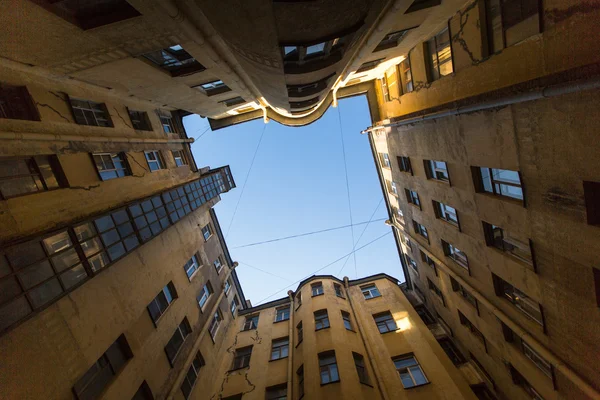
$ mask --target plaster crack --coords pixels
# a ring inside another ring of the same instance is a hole
[[[57,110],[51,106],[47,104],[43,103],[36,102],[36,105],[40,107],[45,107],[50,109],[59,116],[63,119],[69,123],[71,123],[71,121],[63,115]]]
[[[116,107],[113,107],[113,108],[117,114],[118,116],[126,126],[132,129],[134,129],[133,127],[129,125],[121,115]]]

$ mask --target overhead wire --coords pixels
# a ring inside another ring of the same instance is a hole
[[[237,202],[231,219],[226,232],[225,238],[227,238],[231,227],[236,215],[239,205],[244,193],[247,182],[251,172],[261,143],[265,132],[267,124],[264,124],[263,129],[253,156],[251,162],[248,172],[245,178],[243,183],[241,192]]]
[[[351,204],[347,166],[344,140],[343,133],[341,114],[339,106],[337,109],[338,113],[339,127],[342,147],[342,151],[344,164],[345,180],[347,192],[347,197],[349,209],[350,224],[353,225],[352,209]],[[354,229],[355,228],[351,227],[351,237],[353,250],[355,245],[354,234]],[[357,276],[357,272],[356,257],[354,253],[354,255],[355,278]]]
[[[194,143],[207,133],[210,129],[210,126],[208,126],[202,133],[194,138]]]
[[[233,247],[230,249],[235,249],[248,247],[286,240],[305,236],[337,230],[347,228],[353,226],[357,226],[367,224],[371,222],[376,222],[385,220],[388,218],[383,218],[372,221],[371,220],[353,224],[354,225],[347,225],[320,230],[297,234],[284,237],[267,240],[242,245]]]
[[[242,261],[238,261],[239,264],[242,264],[257,270],[264,273],[283,280],[290,282],[290,280],[286,278],[279,276],[270,272],[254,266]]]
[[[328,267],[347,257],[352,254],[379,240],[387,235],[388,235],[392,232],[390,230],[384,234],[376,238],[371,241],[347,254],[346,254],[332,262],[318,269],[311,274],[304,277],[281,289],[277,291],[265,298],[259,301],[256,305],[260,304],[266,300],[272,297],[290,287],[291,287],[307,278],[314,275],[319,272]]]

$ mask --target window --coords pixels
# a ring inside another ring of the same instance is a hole
[[[397,31],[387,34],[377,46],[373,51],[376,52],[395,47],[403,40],[406,35],[411,29],[407,29],[405,30]]]
[[[476,384],[470,385],[470,387],[477,398],[477,399],[482,400],[496,400],[496,398],[487,387],[486,383],[478,383],[480,384]]]
[[[288,95],[289,98],[305,97],[317,94],[321,92],[327,88],[330,81],[333,76],[335,76],[335,73],[332,73],[324,78],[314,82],[298,84],[294,85],[287,85]]]
[[[408,237],[409,236],[403,235],[402,236],[402,237],[404,240],[405,245],[412,251],[413,250],[412,245],[412,243]]]
[[[269,387],[266,388],[266,400],[283,400],[287,399],[287,384],[280,384],[280,385]]]
[[[501,228],[483,221],[483,227],[487,246],[494,247],[518,259],[531,265],[533,265],[533,260],[530,240],[513,234],[510,234]]]
[[[472,334],[483,344],[486,351],[487,353],[487,347],[486,340],[484,336],[478,328],[459,310],[457,310],[459,317],[460,322],[463,326],[467,327]]]
[[[443,203],[432,200],[433,207],[437,218],[447,222],[459,228],[459,224],[458,215],[456,209]]]
[[[197,301],[201,309],[203,309],[211,295],[213,294],[213,290],[210,281],[205,285],[204,285],[199,294],[197,297]]]
[[[163,128],[164,133],[169,134],[177,133],[177,131],[172,115],[170,111],[156,110],[156,112],[161,122],[161,124]]]
[[[313,298],[314,296],[323,295],[324,293],[323,287],[321,282],[318,282],[311,285],[312,290],[312,294]]]
[[[111,119],[105,104],[93,102],[92,101],[69,98],[70,103],[76,123],[80,125],[84,125],[106,127],[113,127]]]
[[[210,324],[209,328],[209,332],[213,341],[214,341],[219,328],[220,324],[223,319],[223,317],[219,308],[218,307],[215,313],[214,312],[213,318]]]
[[[99,398],[104,389],[111,383],[116,375],[120,372],[127,361],[133,357],[131,350],[124,335],[121,335],[107,350],[85,373],[72,387],[77,399],[92,399]]]
[[[298,391],[298,399],[302,399],[304,395],[304,374],[303,365],[301,365],[297,371]]]
[[[452,287],[453,291],[458,293],[469,303],[477,310],[478,314],[479,314],[478,302],[476,298],[452,277],[450,277]]]
[[[422,369],[415,356],[411,354],[411,355],[400,356],[392,359],[393,362],[399,375],[404,388],[409,388],[426,384],[428,381]]]
[[[0,118],[26,120],[40,121],[39,113],[34,102],[25,86],[13,86],[4,84],[0,84]]]
[[[96,168],[100,176],[103,181],[126,176],[131,175],[129,167],[127,163],[125,153],[96,153],[92,155]]]
[[[135,17],[141,14],[125,0],[104,0],[100,2],[95,1],[46,0],[40,3],[44,8],[62,18],[68,22],[75,25],[84,30],[90,29],[102,26]]]
[[[303,338],[303,326],[301,320],[296,327],[297,335],[297,340],[298,344],[302,342]]]
[[[371,70],[375,68],[385,60],[385,58],[382,58],[374,60],[365,62],[355,71],[356,74]]]
[[[427,230],[423,225],[413,220],[413,227],[416,233],[420,235],[424,238],[429,242],[429,238]]]
[[[397,209],[395,214],[397,217],[398,222],[403,225],[405,225],[404,213],[403,212],[401,209]]]
[[[436,321],[423,304],[419,304],[421,305],[414,306],[414,308],[417,313],[426,325],[431,325],[436,323]]]
[[[410,257],[407,255],[405,255],[407,262],[414,270],[417,274],[418,275],[419,275],[418,266],[415,260],[414,260]]]
[[[452,52],[451,48],[450,37],[448,29],[446,28],[431,39],[427,41],[427,47],[429,55],[429,62],[428,64],[431,81],[434,81],[453,72]]]
[[[137,130],[151,131],[153,130],[147,112],[142,111],[138,111],[127,109],[133,128]]]
[[[491,168],[483,167],[472,167],[475,183],[476,192],[485,192],[500,196],[507,197],[519,200],[524,200],[523,191],[519,172],[515,171]]]
[[[388,153],[379,153],[379,154],[381,165],[384,169],[385,168],[391,169],[391,165]]]
[[[166,310],[173,301],[173,300],[177,298],[177,293],[174,286],[173,282],[169,282],[161,291],[150,303],[147,307],[151,318],[154,323],[156,323],[160,317],[164,314]]]
[[[225,85],[223,81],[219,80],[215,80],[213,81],[207,82],[194,87],[202,92],[208,96],[211,96],[227,92],[231,90],[227,85]]]
[[[289,74],[305,73],[321,69],[332,64],[341,59],[344,44],[350,39],[351,34],[328,40],[315,42],[306,44],[297,44],[293,43],[281,45],[284,63],[284,73]]]
[[[389,190],[392,194],[396,196],[398,195],[397,191],[397,187],[395,182],[391,181],[387,181]]]
[[[192,277],[195,273],[198,270],[199,266],[198,260],[196,255],[193,255],[190,260],[188,260],[184,266],[184,269],[189,280],[190,278],[190,281]]]
[[[172,153],[176,166],[179,167],[185,165],[189,165],[187,158],[182,150],[173,150]]]
[[[296,297],[297,305],[296,310],[299,309],[302,304],[302,296],[300,292],[299,292]]]
[[[405,193],[407,200],[407,202],[419,208],[420,210],[421,206],[421,205],[419,197],[417,192],[412,190],[406,189],[405,188]]]
[[[427,277],[427,281],[429,289],[435,293],[440,299],[445,307],[446,307],[445,299],[442,291],[428,278]]]
[[[231,301],[230,310],[233,316],[235,316],[235,313],[237,309],[238,309],[240,304],[238,299],[237,296],[238,295],[235,295],[232,302]]]
[[[165,165],[161,155],[160,151],[145,151],[144,153],[149,167],[151,172],[162,169],[165,169]]]
[[[298,101],[291,101],[289,102],[291,110],[292,109],[299,110],[303,110],[311,107],[319,102],[320,98],[320,96],[315,96],[311,98],[306,100]]]
[[[202,229],[202,233],[205,241],[209,241],[208,240],[212,235],[213,233],[210,224],[206,224]]]
[[[347,312],[342,310],[341,313],[344,325],[344,327],[348,330],[353,331],[352,323],[350,314]]]
[[[373,315],[375,321],[380,333],[384,333],[396,331],[398,328],[392,314],[388,311]]]
[[[235,350],[233,363],[232,370],[234,370],[249,367],[252,351],[252,346],[249,346],[241,348]]]
[[[277,360],[283,358],[287,358],[289,349],[289,337],[278,339],[272,341],[271,360]]]
[[[434,269],[435,275],[438,276],[437,271],[437,269],[434,261],[426,254],[421,250],[420,249],[420,253],[422,261]]]
[[[441,161],[429,160],[424,160],[425,171],[428,179],[430,179],[448,183],[450,183],[449,174],[446,162]]]
[[[182,384],[181,389],[186,400],[190,395],[201,369],[205,364],[205,362],[200,352],[197,352],[185,376]]]
[[[321,385],[329,383],[337,382],[340,380],[339,377],[335,354],[334,350],[321,353],[319,353],[320,381]]]
[[[333,284],[335,293],[337,297],[344,298],[343,292],[342,290],[342,286],[339,284],[335,283]]]
[[[405,172],[412,174],[412,169],[409,157],[402,156],[398,156],[397,159],[398,164],[400,171]]]
[[[213,263],[214,266],[218,274],[219,273],[220,273],[223,268],[222,256],[218,256],[216,260]]]
[[[496,275],[492,274],[496,295],[505,298],[513,304],[523,313],[528,317],[536,322],[543,327],[543,316],[540,304],[532,299],[524,293]]]
[[[548,377],[553,380],[553,371],[552,366],[547,360],[542,357],[528,344],[523,339],[519,337],[505,324],[501,321],[503,334],[506,341],[513,344],[532,362]]]
[[[510,367],[511,376],[514,384],[518,385],[529,395],[531,399],[536,400],[544,400],[543,398],[535,389],[511,364]]]
[[[165,347],[165,351],[168,359],[172,367],[174,364],[174,362],[184,342],[187,337],[192,331],[186,316],[182,321],[175,331],[171,338]]]
[[[162,69],[168,72],[174,77],[188,75],[205,70],[204,66],[202,65],[193,57],[179,45],[174,45],[164,49],[148,53],[143,55],[146,59]]]
[[[137,391],[134,395],[131,400],[154,400],[154,397],[146,381],[143,381]]]
[[[246,316],[242,331],[245,331],[257,329],[258,325],[259,318],[259,314],[254,314],[256,315]]]
[[[531,18],[539,13],[538,6],[538,2],[534,0],[512,0],[508,1],[494,0],[485,0],[486,10],[488,38],[490,53],[499,52],[505,47],[512,45],[530,36],[539,32],[539,16],[536,18]]]
[[[128,207],[128,211],[134,220],[135,226],[139,231],[140,238],[145,242],[157,235],[163,230],[167,228],[170,224],[164,204],[160,196],[155,196],[155,197],[143,200]],[[162,196],[164,200],[168,194],[164,193],[163,192]],[[177,219],[172,218],[172,222],[176,222]]]
[[[388,85],[387,74],[384,74],[384,78],[380,79],[382,94],[382,96],[385,102],[390,102],[391,100],[389,89]]]
[[[409,51],[408,57],[399,64],[399,68],[400,78],[402,86],[402,93],[404,94],[412,92],[414,89],[411,70],[410,53]]]
[[[66,187],[67,184],[61,169],[57,156],[53,155],[45,156],[0,158],[0,198],[5,199],[22,195],[56,189],[60,187]]]
[[[365,299],[369,299],[377,297],[380,297],[381,295],[375,284],[369,284],[371,285],[361,286],[361,290],[363,295]]]
[[[247,102],[240,96],[239,96],[237,97],[236,97],[221,101],[219,103],[223,104],[227,107],[233,107],[233,106],[245,103]]]
[[[600,182],[583,181],[584,196],[587,218],[587,223],[591,225],[600,225]]]
[[[469,267],[468,260],[466,254],[456,247],[454,245],[450,244],[443,240],[441,240],[444,253],[447,257],[449,257],[462,267],[469,271]]]
[[[360,382],[367,385],[370,385],[370,381],[368,375],[367,369],[364,362],[364,358],[362,355],[352,352],[355,366],[359,379]]]
[[[447,337],[445,337],[438,340],[438,342],[441,346],[444,351],[452,361],[454,365],[459,365],[467,362],[460,352],[456,347],[452,341],[452,340]]]
[[[276,313],[275,322],[286,321],[284,320],[289,320],[290,316],[290,309],[289,305],[284,307],[280,307],[276,309]]]
[[[319,330],[327,328],[329,328],[330,324],[329,325],[328,313],[326,309],[322,310],[321,310],[314,312],[315,324],[315,330]]]

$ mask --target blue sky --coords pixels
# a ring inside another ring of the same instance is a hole
[[[309,232],[350,225],[350,218],[339,119],[341,115],[353,223],[388,218],[367,137],[359,132],[371,124],[365,97],[361,96],[339,101],[339,108],[330,108],[321,119],[305,127],[294,128],[284,126],[272,121],[265,125],[261,119],[215,131],[207,131],[208,121],[196,115],[186,117],[183,122],[190,137],[200,137],[191,147],[199,167],[230,165],[237,187],[224,195],[215,208],[233,260],[240,263],[237,270],[246,298],[251,300],[253,305],[283,297],[290,289],[295,290],[298,281],[351,252],[353,248],[351,227],[257,246],[239,247],[248,244]],[[354,241],[358,241],[363,229],[367,227],[356,246],[358,248],[381,236],[385,236],[356,252],[356,269],[351,255],[340,273],[346,257],[317,273],[354,278],[384,272],[404,281],[400,263],[391,230],[382,220],[354,227]],[[264,128],[264,133],[241,199],[242,188]]]

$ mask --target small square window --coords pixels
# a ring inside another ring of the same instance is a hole
[[[161,155],[160,151],[145,151],[144,153],[149,167],[151,172],[153,172],[161,169],[165,169],[165,165]]]
[[[128,113],[134,129],[138,130],[151,131],[153,130],[148,116],[147,112],[141,111],[137,111],[128,109]]]
[[[290,309],[289,305],[284,307],[280,307],[276,309],[276,310],[275,322],[286,321],[284,320],[289,320],[290,316]]]
[[[362,286],[361,289],[363,295],[365,299],[369,299],[374,298],[382,296],[381,295],[375,284],[369,284],[371,285]]]
[[[200,63],[179,45],[175,45],[156,51],[144,54],[143,57],[162,69],[167,71],[172,77],[188,75],[205,70],[205,67]]]
[[[429,160],[424,160],[425,171],[428,179],[430,179],[448,183],[450,183],[448,168],[446,162],[441,161]]]
[[[183,166],[189,164],[183,150],[173,150],[172,153],[175,163],[177,167]]]
[[[193,87],[204,93],[208,96],[211,96],[231,91],[231,89],[220,80],[216,80],[208,82]]]
[[[423,385],[429,382],[424,373],[415,356],[411,354],[411,355],[402,356],[396,357],[392,359],[397,371],[399,374],[404,388],[408,388]]]
[[[96,153],[92,155],[96,168],[101,179],[104,181],[131,175],[131,174],[125,153]]]
[[[208,241],[213,234],[212,229],[210,224],[206,224],[202,229],[202,233],[205,241]]]
[[[398,328],[395,320],[390,312],[388,311],[373,315],[376,325],[380,333],[384,333],[396,331]]]

